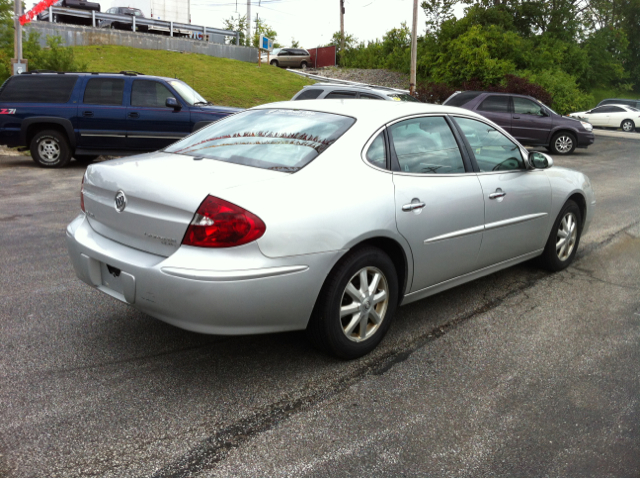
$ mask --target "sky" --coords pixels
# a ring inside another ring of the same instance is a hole
[[[340,0],[251,0],[251,17],[255,20],[256,14],[277,33],[277,41],[284,46],[290,46],[293,38],[299,42],[301,48],[311,48],[328,43],[334,33],[340,30]],[[354,36],[360,41],[370,41],[381,38],[388,30],[400,26],[403,21],[411,28],[413,11],[413,0],[345,0],[345,32]],[[247,0],[191,0],[191,11],[192,23],[222,29],[224,20],[234,16],[247,14]],[[149,0],[99,0],[102,12],[113,6],[128,6],[141,8],[147,17]],[[426,18],[422,9],[418,7],[418,34],[424,34]]]

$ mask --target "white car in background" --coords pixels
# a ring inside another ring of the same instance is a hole
[[[594,126],[599,127],[621,128],[624,132],[633,132],[635,128],[640,127],[640,110],[629,106],[618,104],[612,104],[610,105],[600,106],[588,111],[572,113],[568,116],[581,120],[586,121]]]

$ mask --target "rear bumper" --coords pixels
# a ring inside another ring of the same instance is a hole
[[[201,333],[230,335],[263,333],[305,329],[317,297],[325,278],[341,252],[334,252],[274,259],[263,256],[255,242],[241,247],[216,250],[183,246],[168,258],[148,253],[125,246],[100,235],[91,228],[83,213],[67,226],[66,236],[69,253],[77,276],[91,286],[154,317],[181,328]]]

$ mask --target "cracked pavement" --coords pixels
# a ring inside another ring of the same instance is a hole
[[[566,158],[554,158],[556,165],[573,167],[589,174],[599,204],[589,233],[582,239],[576,263],[568,270],[551,275],[530,264],[520,265],[401,308],[388,336],[374,353],[357,361],[342,362],[318,354],[309,347],[301,333],[243,337],[206,336],[182,331],[153,319],[95,291],[76,280],[67,257],[63,229],[79,210],[78,190],[83,169],[41,170],[27,157],[0,157],[0,231],[2,243],[0,270],[0,476],[638,476],[640,466],[640,141],[598,136],[595,146]]]

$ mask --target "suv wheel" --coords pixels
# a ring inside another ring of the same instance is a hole
[[[277,67],[278,67],[278,61],[276,60],[271,60],[270,65]]]
[[[30,150],[32,158],[39,166],[47,168],[55,168],[67,166],[71,159],[71,155],[69,146],[65,135],[56,130],[43,130],[36,133],[33,137],[30,144]]]
[[[306,70],[308,66],[307,63],[308,62],[303,61],[301,64],[300,68],[304,70]]]
[[[570,133],[566,132],[560,132],[553,136],[550,146],[551,151],[556,154],[563,155],[571,154],[575,150],[576,146],[576,139],[574,135]]]

